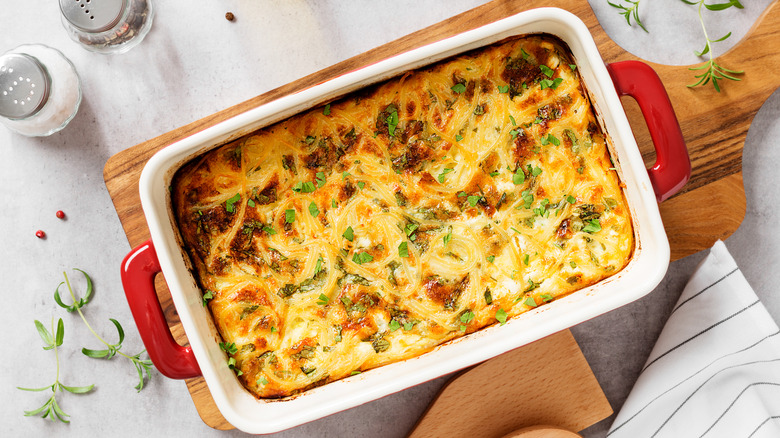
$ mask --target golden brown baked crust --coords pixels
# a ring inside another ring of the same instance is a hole
[[[172,189],[174,208],[181,234],[233,369],[247,388],[259,397],[283,397],[384,364],[419,355],[448,340],[510,318],[614,274],[626,265],[635,246],[630,214],[601,131],[569,54],[556,39],[543,36],[516,37],[433,65],[293,117],[218,148],[190,162],[177,173]]]

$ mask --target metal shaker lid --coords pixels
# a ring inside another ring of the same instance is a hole
[[[64,18],[72,25],[78,29],[87,32],[93,33],[102,32],[110,29],[116,25],[120,20],[126,5],[127,0],[59,0],[60,8]]]
[[[26,54],[10,53],[0,57],[0,116],[10,119],[22,119],[35,114],[44,106],[48,99],[51,85],[51,78],[45,67],[35,58]]]

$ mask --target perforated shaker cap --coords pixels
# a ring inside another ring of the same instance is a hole
[[[126,4],[126,0],[60,0],[60,9],[65,19],[73,26],[85,32],[96,33],[108,30],[115,26],[120,20]]]
[[[35,58],[26,54],[13,53],[0,56],[0,115],[9,119],[22,119],[34,115],[44,106],[48,99],[51,82],[51,78],[44,66]]]

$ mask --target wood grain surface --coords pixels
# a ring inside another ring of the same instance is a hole
[[[666,87],[678,118],[691,156],[693,171],[691,180],[678,195],[661,204],[661,213],[670,241],[673,260],[708,248],[718,239],[724,239],[736,230],[744,217],[745,199],[741,173],[742,147],[752,119],[766,99],[780,84],[780,51],[766,49],[780,42],[780,8],[777,0],[771,5],[738,45],[719,58],[724,65],[741,65],[746,71],[740,83],[729,83],[720,94],[710,87],[686,88],[692,77],[686,66],[667,66],[649,63],[658,73]],[[150,237],[141,208],[138,190],[138,180],[144,164],[159,149],[245,111],[344,73],[409,50],[535,7],[553,6],[568,10],[584,21],[589,28],[605,61],[612,62],[637,58],[616,45],[602,29],[586,0],[496,0],[357,56],[123,151],[110,158],[103,169],[105,182],[131,246],[136,246]],[[188,380],[187,384],[199,413],[206,424],[219,429],[233,428],[218,412],[202,378]],[[623,99],[624,104],[644,158],[651,163],[654,158],[654,150],[637,105],[631,99]],[[163,280],[158,280],[158,294],[175,338],[183,345],[187,342]],[[522,348],[545,349],[559,361],[571,361],[587,368],[587,364],[576,358],[578,351],[566,356],[559,355],[550,337]],[[576,382],[562,378],[545,380],[547,390],[565,397],[577,388]],[[500,374],[493,377],[519,391],[517,378]],[[607,416],[610,412],[602,411],[603,417],[587,420],[595,422]],[[438,403],[447,400],[439,396]],[[499,361],[500,357],[487,362]]]

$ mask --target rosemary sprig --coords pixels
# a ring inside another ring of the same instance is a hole
[[[150,381],[151,377],[150,371],[153,365],[150,359],[141,359],[141,355],[146,351],[144,350],[134,355],[129,355],[121,351],[122,343],[124,340],[124,332],[121,325],[117,320],[110,318],[110,320],[115,326],[117,330],[119,341],[113,344],[106,341],[95,332],[85,317],[81,309],[84,306],[89,302],[92,296],[93,288],[92,280],[87,273],[79,269],[73,269],[82,273],[87,281],[87,289],[83,297],[77,300],[69,281],[67,274],[63,272],[65,281],[59,284],[55,291],[54,298],[58,305],[64,308],[69,312],[77,311],[83,321],[92,334],[102,343],[108,348],[100,350],[94,350],[86,348],[82,348],[82,353],[88,357],[110,359],[117,354],[126,358],[132,362],[138,374],[139,382],[135,387],[139,392],[143,389],[145,382]],[[64,304],[60,296],[59,289],[65,283],[74,304],[69,306]]]
[[[37,330],[45,345],[43,350],[54,350],[56,363],[56,375],[54,384],[39,388],[31,388],[17,387],[17,389],[27,391],[38,392],[51,389],[52,393],[51,397],[40,407],[34,410],[25,411],[25,416],[35,416],[40,415],[44,418],[48,418],[54,421],[58,420],[65,423],[69,423],[68,417],[71,417],[61,409],[56,399],[57,391],[64,390],[76,394],[81,394],[89,392],[94,388],[94,384],[92,385],[76,387],[74,386],[66,386],[59,381],[60,369],[60,365],[58,351],[57,347],[62,346],[64,335],[64,328],[62,318],[58,320],[56,332],[54,328],[54,319],[52,318],[51,332],[45,328],[41,322],[37,320],[34,321]]]
[[[608,0],[608,4],[613,7],[622,10],[619,13],[625,17],[628,24],[630,27],[632,25],[631,18],[635,19],[634,20],[644,31],[649,33],[641,21],[639,15],[639,5],[641,0],[624,0],[632,5],[631,7],[621,4],[616,4],[609,1]]]
[[[742,10],[744,6],[740,4],[739,0],[730,0],[726,3],[706,4],[704,0],[693,1],[689,0],[680,0],[685,3],[698,6],[698,15],[702,28],[706,42],[704,48],[701,52],[695,51],[696,56],[701,57],[708,53],[710,59],[699,66],[689,68],[689,70],[698,71],[702,71],[702,73],[694,76],[699,80],[695,83],[689,84],[688,87],[704,86],[711,81],[716,91],[721,92],[718,80],[726,79],[736,81],[742,80],[731,75],[744,73],[744,71],[728,69],[716,63],[711,44],[716,42],[720,42],[725,40],[731,36],[731,31],[719,39],[711,40],[709,37],[703,20],[702,11],[702,7],[712,11],[719,11],[734,7]]]

